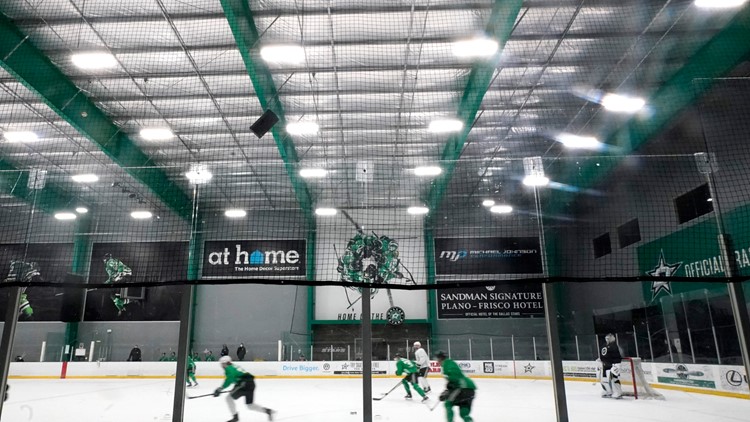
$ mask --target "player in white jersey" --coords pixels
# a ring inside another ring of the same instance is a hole
[[[421,347],[421,343],[417,341],[418,342],[414,342],[413,346],[415,358],[415,362],[419,368],[418,377],[418,381],[420,385],[426,393],[432,391],[426,378],[429,372],[430,368],[430,360],[425,350]]]

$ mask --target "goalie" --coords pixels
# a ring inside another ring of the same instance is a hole
[[[602,363],[601,374],[601,383],[603,390],[602,397],[607,398],[622,399],[622,388],[619,377],[620,373],[620,365],[622,358],[614,335],[610,333],[605,336],[606,344],[601,349],[598,361]]]

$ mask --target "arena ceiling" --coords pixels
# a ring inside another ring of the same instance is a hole
[[[193,189],[185,173],[197,168],[214,176],[201,189],[200,208],[214,213],[233,208],[254,211],[301,210],[310,221],[317,206],[344,209],[426,207],[434,214],[439,207],[478,206],[487,198],[510,204],[523,201],[523,157],[542,156],[550,178],[574,187],[582,174],[591,186],[609,169],[581,167],[586,156],[627,154],[650,140],[701,92],[691,81],[726,75],[749,56],[750,14],[747,6],[705,10],[691,1],[593,0],[326,0],[4,0],[0,5],[0,172],[2,183],[0,208],[27,211],[32,193],[25,182],[31,169],[47,169],[45,193],[34,201],[49,212],[80,206],[121,210],[145,209],[190,218]],[[609,93],[645,99],[645,106],[635,114],[606,110],[603,96]],[[281,120],[260,139],[249,128],[266,110],[272,110]],[[566,135],[593,137],[603,144],[595,151],[566,149]],[[497,47],[486,56],[466,56],[472,47],[458,42],[479,39]],[[441,175],[415,175],[416,167],[439,166]],[[90,53],[100,54],[93,67],[75,62]],[[97,182],[76,183],[73,175],[97,174]],[[325,169],[325,178],[307,178],[303,169]],[[143,129],[167,130],[154,140]],[[446,120],[451,123],[441,131],[430,125]]]

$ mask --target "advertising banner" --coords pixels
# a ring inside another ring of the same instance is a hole
[[[540,317],[544,316],[542,287],[540,283],[529,283],[517,281],[499,283],[493,286],[474,288],[462,288],[439,290],[435,292],[437,298],[436,303],[439,319],[499,318],[521,318]]]
[[[226,241],[207,241],[204,248],[202,274],[204,278],[223,278],[304,277],[306,273],[306,241],[301,239],[291,240],[248,240]]]
[[[538,237],[498,237],[494,238],[435,238],[434,243],[434,257],[436,265],[436,275],[490,275],[513,274],[539,274],[543,272],[539,241]]]
[[[713,366],[709,365],[681,364],[657,364],[653,364],[657,383],[668,384],[690,387],[713,389],[717,388],[715,377],[713,371]]]
[[[18,318],[23,321],[59,321],[61,308],[64,298],[64,289],[53,287],[39,287],[33,286],[34,281],[63,282],[70,271],[73,260],[73,243],[53,243],[49,244],[0,244],[0,280],[30,281],[32,285],[23,289],[21,301],[23,305]],[[0,300],[0,311],[4,316],[6,300]]]
[[[143,288],[128,288],[127,284],[133,282],[151,282],[155,284],[168,280],[183,280],[187,277],[188,259],[188,242],[136,242],[132,243],[93,243],[89,282],[94,283],[109,283],[122,286],[118,289],[102,289],[90,290],[87,295],[84,319],[88,321],[169,321],[178,320],[182,290],[173,286],[159,286]]]

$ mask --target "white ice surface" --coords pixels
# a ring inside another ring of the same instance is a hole
[[[48,422],[171,422],[174,380],[139,380],[113,379],[109,380],[10,380],[10,397],[4,406],[1,422],[43,421]],[[667,422],[750,422],[750,400],[720,397],[691,393],[663,390],[666,401],[603,399],[599,397],[600,386],[585,382],[567,382],[566,387],[570,420],[576,422],[662,421]],[[276,421],[323,422],[356,422],[362,420],[362,388],[360,379],[256,379],[256,403],[278,410]],[[472,414],[476,422],[555,421],[551,381],[475,379],[479,389],[474,404]],[[399,388],[381,401],[373,401],[373,420],[378,422],[395,421],[446,421],[442,404],[432,411],[416,399],[410,401],[404,400],[404,390]],[[186,400],[184,421],[189,422],[223,422],[231,417],[225,400],[226,394],[218,398],[210,397]],[[186,389],[189,396],[211,393],[220,383],[220,379],[199,379],[200,386]],[[237,400],[241,421],[266,421],[266,415],[246,409],[243,400]],[[378,397],[394,386],[398,379],[374,379],[372,392]],[[442,379],[432,378],[433,396],[437,397],[444,384]]]

